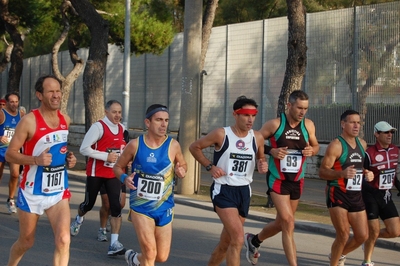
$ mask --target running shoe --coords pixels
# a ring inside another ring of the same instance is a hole
[[[111,232],[111,215],[109,215],[107,221],[106,228],[106,232]]]
[[[345,255],[341,255],[340,260],[339,258],[338,266],[345,266],[345,264],[344,264],[346,260],[346,256]],[[330,261],[331,258],[331,254],[328,255]]]
[[[107,242],[108,240],[106,231],[103,229],[99,229],[98,231],[97,240],[100,242]]]
[[[374,266],[374,263],[372,262],[364,262],[360,265],[363,266]]]
[[[79,232],[80,228],[83,223],[83,221],[80,223],[78,222],[76,218],[75,218],[73,222],[71,223],[70,228],[70,232],[71,236],[76,236]]]
[[[130,249],[125,252],[125,259],[128,265],[129,266],[139,266],[139,264],[136,264],[133,262],[134,258],[138,253],[134,251],[131,249]]]
[[[113,244],[109,246],[108,253],[109,256],[120,255],[122,250],[124,250],[124,247],[118,240],[113,243]]]
[[[9,199],[7,200],[7,204],[8,212],[11,213],[16,213],[17,211],[16,205],[14,199]]]
[[[253,264],[251,265],[256,265],[260,256],[260,253],[258,252],[258,248],[255,247],[251,242],[252,238],[253,240],[254,235],[250,233],[246,233],[244,237],[245,237],[244,244],[246,248],[246,257],[249,263]]]

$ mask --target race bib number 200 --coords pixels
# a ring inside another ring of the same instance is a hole
[[[164,189],[164,177],[160,175],[143,174],[138,178],[137,189],[137,196],[148,200],[160,200],[162,197]]]

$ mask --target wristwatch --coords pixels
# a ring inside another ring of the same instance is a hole
[[[207,171],[210,171],[213,165],[211,162],[210,164],[205,167]]]

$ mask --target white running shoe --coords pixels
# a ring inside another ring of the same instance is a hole
[[[260,253],[258,252],[258,248],[255,247],[251,242],[252,238],[253,240],[254,235],[250,233],[245,233],[244,246],[245,244],[246,250],[246,257],[248,261],[249,262],[253,265],[256,265],[260,256]]]
[[[100,242],[107,242],[108,240],[106,231],[103,229],[99,229],[98,231],[97,240]]]
[[[374,266],[374,263],[372,262],[364,262],[360,265],[363,266]]]
[[[113,243],[113,244],[109,246],[108,253],[109,256],[120,255],[122,250],[124,250],[124,247],[118,240]]]
[[[9,213],[17,213],[17,210],[16,205],[14,199],[9,199],[7,202],[7,206]]]
[[[80,228],[83,223],[83,220],[80,224],[76,219],[76,217],[72,223],[71,222],[70,228],[70,232],[71,236],[76,236],[79,232]]]
[[[130,249],[125,252],[125,259],[128,265],[129,266],[139,266],[139,264],[135,264],[134,262],[134,258],[138,253],[134,251],[131,249]]]

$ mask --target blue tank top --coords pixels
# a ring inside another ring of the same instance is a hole
[[[17,125],[21,118],[19,110],[18,110],[16,116],[12,115],[9,113],[4,109],[0,110],[3,112],[5,116],[5,120],[4,121],[0,126],[0,136],[7,136],[10,142],[15,132],[15,129]],[[2,149],[4,153],[8,146],[8,144],[2,144],[1,146],[0,144],[0,149]]]
[[[169,150],[173,139],[170,137],[166,137],[165,141],[158,147],[152,148],[147,145],[145,141],[145,136],[141,135],[138,139],[138,146],[132,165],[132,171],[136,173],[134,179],[134,186],[138,189],[130,191],[130,208],[136,212],[143,213],[141,212],[162,211],[174,206],[173,194],[174,172],[174,166],[173,162],[169,156]]]

